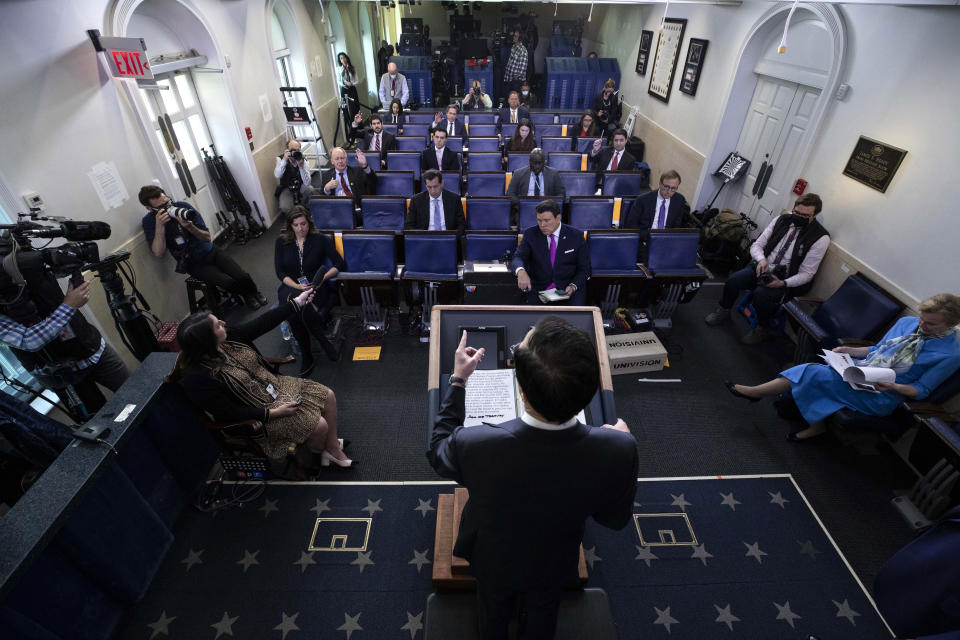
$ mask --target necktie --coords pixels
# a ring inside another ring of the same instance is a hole
[[[618,164],[618,160],[619,152],[614,152],[613,160],[610,166],[610,171],[617,171]]]
[[[396,124],[397,122],[397,114],[393,114],[393,123]]]
[[[534,196],[541,196],[540,179],[540,174],[535,175],[534,188]],[[553,238],[552,234],[550,238]]]
[[[443,230],[440,210],[439,206],[438,199],[431,198],[432,213],[433,223],[434,230]]]
[[[341,187],[345,195],[352,197],[352,192],[349,187],[345,177],[344,173],[340,172],[339,176]]]
[[[788,248],[794,240],[798,232],[798,227],[792,225],[790,233],[785,241],[778,251],[773,261],[773,265],[779,265],[783,259]]]
[[[378,153],[381,149],[380,134],[376,134],[376,135],[375,149]]]
[[[454,134],[454,126],[453,122],[449,122],[448,125],[448,137],[452,137]]]
[[[549,235],[549,255],[552,268],[555,264],[556,250],[556,239],[554,234]],[[556,288],[556,284],[553,282],[551,282],[547,289]]]
[[[663,229],[665,224],[666,209],[665,204],[665,200],[661,199],[661,203],[654,228],[659,229]]]
[[[396,95],[396,79],[394,78],[391,83],[391,91],[392,95]]]
[[[516,110],[511,110],[511,123],[515,123],[517,122],[516,117]]]

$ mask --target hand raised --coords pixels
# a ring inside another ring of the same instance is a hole
[[[453,372],[455,376],[467,379],[476,369],[482,360],[485,354],[485,348],[476,349],[466,345],[467,333],[468,332],[464,331],[456,351]]]

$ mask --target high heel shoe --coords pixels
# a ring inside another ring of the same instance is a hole
[[[321,452],[321,466],[326,467],[330,466],[331,463],[341,468],[351,468],[356,463],[350,459],[341,460],[334,457],[328,452],[325,450]]]
[[[735,383],[728,381],[724,381],[724,385],[731,394],[736,397],[749,400],[752,403],[759,402],[762,398],[757,398],[745,395],[735,389]]]

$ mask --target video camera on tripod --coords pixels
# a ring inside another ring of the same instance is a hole
[[[107,223],[92,221],[75,221],[57,217],[40,217],[34,212],[20,215],[17,224],[0,225],[0,256],[4,256],[4,268],[14,281],[23,281],[23,273],[48,269],[56,279],[69,276],[75,287],[83,282],[81,271],[90,269],[92,265],[99,262],[99,249],[93,240],[108,239],[112,230]],[[55,247],[34,250],[31,242],[33,238],[55,239],[61,237],[72,241]],[[57,228],[39,224],[35,221],[51,221],[59,223]],[[0,302],[6,302],[4,294],[0,290]],[[15,274],[10,272],[16,268]]]

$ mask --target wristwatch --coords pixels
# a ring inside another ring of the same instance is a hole
[[[448,385],[460,384],[465,386],[466,382],[464,378],[459,377],[455,375],[451,375],[448,380]]]

